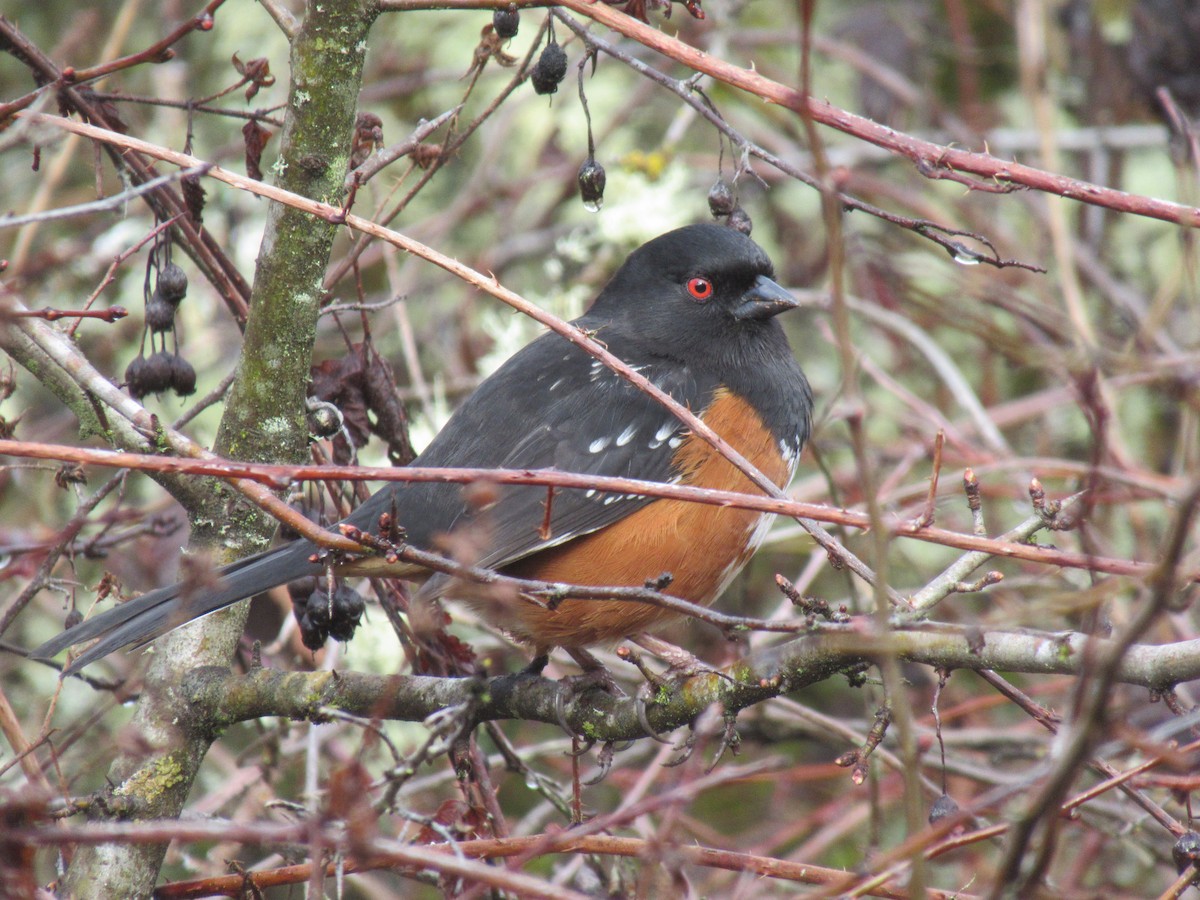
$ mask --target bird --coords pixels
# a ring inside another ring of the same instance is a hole
[[[633,250],[575,325],[699,417],[780,488],[790,481],[811,428],[813,394],[776,315],[799,305],[775,280],[772,262],[763,248],[735,228],[703,222],[668,231]],[[384,514],[394,515],[408,545],[427,550],[457,530],[484,523],[476,564],[520,578],[572,584],[640,587],[657,580],[671,596],[707,606],[716,600],[761,544],[772,517],[762,512],[588,489],[557,489],[548,507],[545,486],[495,486],[482,509],[459,484],[396,481],[376,492],[343,521],[371,534]],[[508,359],[464,401],[412,465],[426,467],[557,469],[561,471],[757,493],[751,480],[654,399],[558,333],[545,332]],[[326,572],[315,544],[299,539],[223,566],[214,585],[160,587],[76,624],[32,651],[32,657],[49,660],[72,645],[99,638],[63,670],[67,676],[125,646],[141,646],[180,625],[289,581]],[[678,614],[652,604],[570,598],[551,605],[522,595],[506,602],[464,597],[489,622],[532,648],[536,664],[558,647],[581,659],[590,648],[643,636]],[[410,575],[412,565],[370,556],[334,565],[334,574]],[[434,574],[418,596],[453,596],[454,580]]]

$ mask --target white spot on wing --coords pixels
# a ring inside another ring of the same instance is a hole
[[[590,489],[586,491],[585,496],[586,499],[590,499],[594,497],[597,493],[595,489]]]
[[[637,424],[629,424],[618,436],[615,441],[615,446],[621,447],[629,443],[638,430]]]
[[[672,449],[676,449],[682,444],[683,440],[683,435],[678,435],[671,438],[668,442],[668,446]]]
[[[592,441],[588,446],[588,451],[594,454],[602,452],[609,444],[611,438],[607,436],[603,436]]]
[[[620,377],[601,361],[597,359],[593,359],[590,366],[589,373],[590,379],[593,383],[598,381],[605,375],[611,375],[618,379],[622,378]],[[648,367],[644,365],[630,365],[629,368],[634,372],[640,374]]]
[[[557,388],[564,382],[565,378],[559,378],[551,384],[548,390],[553,391]]]
[[[650,449],[656,449],[661,446],[674,431],[677,426],[675,420],[667,420],[658,430],[655,434],[649,445]]]

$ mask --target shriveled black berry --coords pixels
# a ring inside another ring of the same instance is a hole
[[[708,202],[710,211],[714,217],[729,215],[735,208],[735,199],[730,185],[721,177],[711,186],[708,196]]]
[[[319,438],[330,438],[340,433],[345,426],[345,420],[339,409],[334,404],[309,398],[306,414],[306,421],[309,433]]]
[[[493,12],[493,27],[499,38],[510,39],[518,34],[519,24],[519,14],[515,6],[510,6],[504,9],[499,9]]]
[[[293,580],[286,585],[292,601],[293,611],[301,636],[301,640],[305,647],[315,652],[323,647],[328,636],[328,617],[326,593],[321,588],[321,581],[316,576],[307,576]]]
[[[556,93],[559,85],[565,77],[568,62],[567,55],[557,43],[551,42],[544,48],[531,74],[531,79],[535,92],[540,95],[546,95]]]
[[[129,362],[124,374],[124,379],[131,395],[138,400],[149,392],[144,389],[146,359],[142,355]]]
[[[330,619],[329,597],[326,591],[318,588],[308,599],[302,610],[298,607],[297,619],[302,631],[302,639],[305,646],[312,650],[318,650],[323,646],[328,636]]]
[[[156,293],[160,294],[168,303],[177,304],[183,299],[187,292],[188,280],[186,275],[182,268],[172,262],[160,269],[156,283]]]
[[[1193,831],[1188,831],[1179,837],[1172,849],[1172,854],[1177,870],[1181,876],[1188,867],[1195,867],[1200,860],[1200,835]]]
[[[171,330],[173,326],[176,307],[161,296],[161,288],[157,288],[145,304],[145,324],[152,333],[163,333]]]
[[[753,227],[751,218],[747,212],[741,207],[737,205],[730,213],[726,224],[749,237]]]
[[[606,183],[606,174],[604,168],[590,156],[580,167],[577,178],[581,196],[585,206],[590,210],[595,211],[601,207]]]
[[[955,814],[959,811],[959,807],[957,803],[946,794],[942,794],[933,804],[930,810],[928,820],[930,825],[936,825],[939,821]]]
[[[327,629],[323,626],[312,621],[307,612],[297,615],[297,621],[301,635],[301,640],[305,647],[314,652],[320,650],[325,644],[328,634]]]
[[[196,387],[196,373],[193,366],[181,356],[171,355],[169,359],[170,370],[169,387],[179,396],[189,396],[195,393]]]
[[[151,386],[148,393],[160,393],[171,386],[172,374],[172,363],[173,355],[162,351],[154,354],[146,359],[145,380]]]
[[[148,358],[140,356],[131,362],[125,372],[125,381],[131,395],[136,399],[140,399],[150,394],[160,393],[170,385],[170,366],[167,353],[157,353]]]
[[[365,600],[359,593],[348,586],[345,582],[339,581],[335,589],[332,600],[332,607],[328,630],[330,636],[339,641],[348,641],[352,638],[365,610]]]

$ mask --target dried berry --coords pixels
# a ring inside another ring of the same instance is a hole
[[[727,216],[734,210],[736,204],[731,187],[723,178],[719,178],[711,187],[708,196],[708,202],[711,213],[714,217]]]
[[[339,434],[346,425],[342,412],[332,403],[310,397],[307,402],[306,421],[309,433],[319,438],[331,438]],[[362,415],[366,415],[365,408]]]
[[[140,356],[131,362],[125,372],[125,380],[130,393],[135,399],[140,399],[150,394],[157,394],[169,388],[171,375],[169,354],[158,352],[147,358]]]
[[[550,42],[543,50],[531,74],[531,79],[535,92],[540,95],[546,95],[556,93],[559,85],[565,77],[568,62],[566,53],[556,42]]]
[[[195,393],[196,387],[196,373],[193,366],[182,357],[177,355],[170,355],[168,359],[170,368],[169,387],[179,396],[189,396]]]
[[[752,220],[748,213],[740,206],[736,206],[730,213],[726,224],[747,236],[751,235],[752,227]]]
[[[187,292],[188,280],[186,275],[182,268],[173,263],[168,263],[159,272],[157,280],[155,293],[160,295],[166,301],[173,304],[177,304],[183,299]]]
[[[160,393],[171,386],[172,372],[172,355],[160,350],[146,359],[146,382],[151,385],[149,393]]]
[[[287,588],[292,601],[294,615],[296,619],[304,646],[313,651],[321,649],[328,636],[328,622],[326,593],[321,588],[321,583],[316,576],[307,576],[289,582]]]
[[[365,610],[365,599],[343,582],[339,581],[333,594],[331,615],[328,628],[330,636],[339,641],[348,641],[352,639]]]
[[[928,820],[930,825],[935,825],[941,820],[959,813],[959,807],[957,803],[946,794],[942,794],[933,804],[930,810]]]
[[[1200,860],[1200,835],[1193,831],[1188,831],[1179,837],[1172,850],[1173,857],[1177,870],[1181,875],[1188,867],[1195,867]]]
[[[175,306],[163,298],[160,287],[156,289],[145,305],[145,325],[153,333],[160,334],[171,330],[174,324]]]
[[[139,356],[130,362],[124,373],[124,380],[131,394],[135,399],[139,399],[148,393],[143,387],[145,366],[146,362],[144,356]]]
[[[581,166],[578,173],[578,183],[582,200],[587,209],[594,212],[599,210],[602,204],[606,180],[605,169],[590,156]]]
[[[307,611],[306,611],[297,615],[297,621],[301,634],[301,638],[303,645],[314,652],[324,647],[328,634],[327,627],[313,621]]]
[[[493,27],[497,35],[503,39],[511,39],[518,33],[519,25],[519,14],[515,6],[511,5],[504,9],[497,9],[493,15]]]

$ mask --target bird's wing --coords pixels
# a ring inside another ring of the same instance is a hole
[[[553,468],[568,472],[668,482],[675,476],[672,459],[686,429],[677,418],[640,390],[561,337],[549,333],[519,352],[460,408],[414,465],[522,469]],[[548,488],[541,486],[498,486],[495,501],[478,515],[490,538],[479,564],[497,568],[609,525],[652,501],[649,497],[557,488],[550,503],[549,529],[545,531]],[[428,547],[438,533],[446,533],[473,520],[458,484],[409,484],[377,494],[350,517],[350,523],[369,529],[393,504],[413,546]],[[703,409],[716,386],[675,361],[639,367],[646,377],[693,410]]]

